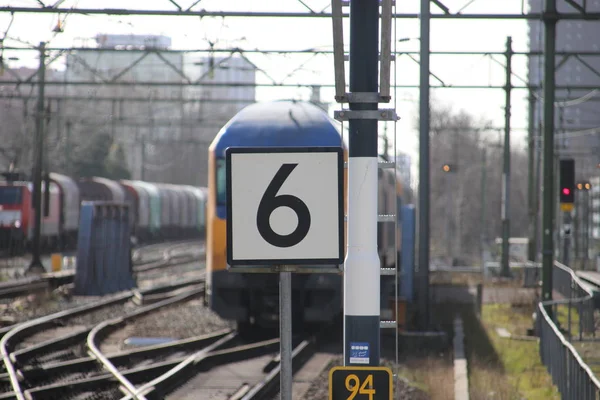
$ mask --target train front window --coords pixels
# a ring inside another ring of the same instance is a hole
[[[216,159],[216,201],[217,205],[226,205],[226,159]]]
[[[21,187],[15,186],[4,186],[0,188],[0,204],[7,205],[16,205],[21,203],[22,192]]]

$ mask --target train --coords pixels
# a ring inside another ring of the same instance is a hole
[[[226,250],[227,203],[225,150],[229,147],[269,147],[341,146],[347,162],[348,152],[337,125],[321,107],[309,102],[280,100],[249,105],[240,111],[222,127],[210,145],[208,153],[208,183],[206,247],[207,251],[205,304],[223,319],[234,321],[241,335],[250,335],[255,330],[278,327],[278,312],[279,274],[231,272],[227,263]],[[341,274],[292,274],[292,304],[293,326],[317,325],[338,317],[343,309],[343,278]],[[408,185],[403,185],[394,169],[380,168],[378,183],[378,214],[395,214],[400,218],[402,205],[412,203],[412,191]],[[378,251],[382,267],[393,268],[401,251],[401,223],[378,222]],[[393,291],[393,276],[382,276],[382,300]],[[345,207],[347,213],[347,172],[344,176]]]
[[[89,177],[77,179],[58,173],[49,173],[42,183],[42,209],[40,242],[43,251],[62,251],[76,249],[81,205],[83,201],[110,201],[128,204],[130,208],[130,238],[133,245],[171,240],[204,238],[206,230],[206,209],[207,187],[146,182],[137,180],[112,180],[101,177]],[[35,211],[33,207],[33,183],[23,180],[0,182],[0,249],[7,250],[12,254],[21,254],[29,249],[33,238]]]

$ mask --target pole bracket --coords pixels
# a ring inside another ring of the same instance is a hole
[[[350,0],[342,0],[341,2],[342,6],[348,7],[350,4]],[[392,0],[391,3],[393,5],[395,5],[396,1],[394,0]],[[384,1],[386,0],[379,0],[380,5]]]
[[[392,97],[388,95],[386,96],[376,92],[348,92],[341,96],[336,96],[336,101],[342,103],[389,103]]]
[[[365,119],[369,120],[392,121],[396,121],[400,119],[397,115],[394,109],[381,109],[377,110],[346,110],[334,111],[334,118],[339,121],[347,121],[351,119]]]
[[[392,7],[395,3],[394,0],[380,0],[381,10],[381,49],[379,57],[380,61],[379,79],[380,93],[366,95],[357,93],[356,94],[346,93],[345,71],[345,67],[344,63],[347,58],[344,53],[343,28],[343,14],[342,10],[343,6],[349,6],[350,2],[342,0],[331,0],[333,33],[333,48],[335,80],[335,100],[340,103],[346,102],[383,103],[388,103],[391,101],[390,88],[390,73],[391,61],[396,56],[391,54]],[[355,96],[362,98],[368,97],[368,100],[357,100]],[[377,96],[372,98],[368,96]]]

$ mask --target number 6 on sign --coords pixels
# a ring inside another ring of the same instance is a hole
[[[297,197],[292,195],[276,195],[278,191],[288,177],[298,164],[283,164],[277,172],[275,176],[267,188],[259,204],[256,221],[258,230],[262,237],[271,244],[278,247],[290,247],[298,244],[305,238],[309,231],[311,223],[311,218],[309,210],[305,203]],[[278,234],[271,228],[270,217],[274,210],[280,207],[289,207],[296,213],[298,220],[298,224],[295,230],[291,233],[287,235],[282,235]]]
[[[343,156],[341,147],[286,147],[282,148],[268,147],[248,147],[244,148],[228,148],[225,152],[226,200],[226,210],[222,207],[218,216],[226,219],[227,242],[226,246],[227,260],[230,270],[249,272],[273,272],[272,265],[283,265],[293,267],[296,272],[312,270],[324,271],[327,264],[336,266],[326,272],[339,272],[337,266],[343,263],[344,253],[344,233]]]

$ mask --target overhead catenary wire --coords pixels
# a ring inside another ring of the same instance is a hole
[[[0,12],[31,13],[66,13],[92,15],[151,16],[179,16],[196,17],[235,18],[256,17],[258,21],[264,18],[275,18],[330,19],[333,14],[325,12],[286,12],[270,11],[266,12],[248,11],[215,11],[202,9],[198,11],[186,10],[166,10],[111,8],[86,8],[18,7],[4,6],[0,8]],[[542,18],[543,13],[475,13],[461,14],[445,12],[446,13],[432,13],[430,18],[439,19],[453,19],[476,20],[496,19],[515,20],[536,20]],[[600,20],[600,12],[572,12],[560,14],[560,19],[569,20],[584,20],[591,21]],[[404,13],[400,14],[394,13],[393,17],[401,19],[419,19],[419,13]],[[348,17],[350,13],[343,13],[343,17]]]

